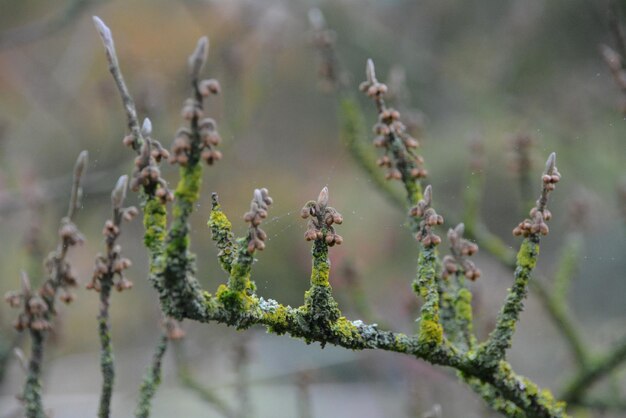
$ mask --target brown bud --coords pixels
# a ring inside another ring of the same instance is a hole
[[[132,147],[132,146],[134,142],[134,136],[129,134],[123,138],[123,145],[127,146],[128,147]]]
[[[376,147],[380,148],[385,147],[386,143],[386,139],[385,136],[377,136],[373,141],[373,145]]]
[[[316,239],[317,239],[317,231],[312,229],[309,229],[305,231],[304,237],[306,241],[312,241]]]
[[[67,292],[62,294],[61,294],[59,298],[61,301],[67,304],[68,304],[74,301],[76,297],[73,293]]]
[[[130,289],[133,287],[133,283],[124,277],[122,277],[116,284],[116,290],[120,292],[126,290]]]
[[[404,142],[407,148],[418,148],[419,144],[419,143],[416,139],[411,137],[408,137],[404,139]]]
[[[202,81],[199,86],[200,93],[204,96],[208,96],[211,94],[215,95],[220,94],[221,90],[220,84],[217,80],[213,79],[208,79]]]

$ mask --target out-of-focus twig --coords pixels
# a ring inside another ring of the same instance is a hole
[[[236,413],[230,405],[209,387],[204,385],[195,378],[187,357],[184,337],[185,333],[178,322],[174,319],[168,318],[166,324],[170,339],[176,365],[178,379],[183,387],[195,393],[201,399],[210,405],[220,414],[226,418],[236,418]]]
[[[105,0],[71,0],[63,10],[53,17],[25,24],[25,25],[3,31],[0,35],[0,50],[13,47],[47,37],[60,30],[82,15],[82,14],[88,7]]]
[[[138,418],[149,418],[151,411],[151,404],[157,389],[161,382],[161,371],[163,359],[166,352],[169,339],[166,331],[164,331],[160,338],[153,356],[151,364],[148,369],[141,384],[138,404],[134,415]]]

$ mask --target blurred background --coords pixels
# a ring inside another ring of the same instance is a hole
[[[339,139],[338,98],[319,89],[319,56],[312,44],[308,10],[317,6],[336,35],[335,52],[356,95],[367,57],[374,59],[380,81],[393,74],[403,84],[397,106],[414,121],[438,210],[444,217],[461,218],[464,194],[473,176],[486,176],[481,212],[486,225],[514,249],[520,243],[509,232],[527,214],[520,189],[520,137],[530,137],[529,159],[533,196],[539,192],[544,160],[554,150],[563,179],[549,204],[554,215],[537,269],[550,286],[565,238],[576,228],[584,235],[583,250],[573,277],[569,301],[575,322],[590,349],[602,352],[626,333],[626,236],[625,231],[626,119],[621,110],[624,99],[599,51],[600,43],[612,44],[606,0],[459,1],[359,0],[321,1],[254,0],[178,1],[65,0],[53,2],[0,0],[0,294],[19,287],[20,269],[28,272],[34,283],[41,283],[43,257],[55,247],[58,222],[67,209],[73,161],[83,148],[90,154],[83,206],[75,221],[88,240],[69,256],[82,282],[76,303],[62,307],[47,349],[44,377],[45,404],[56,417],[95,416],[100,386],[96,293],[86,291],[96,253],[103,250],[101,227],[110,214],[110,191],[119,175],[132,171],[133,153],[121,144],[127,122],[90,16],[99,15],[113,31],[121,66],[141,117],[151,117],[155,137],[168,147],[181,122],[180,107],[189,93],[186,63],[198,37],[208,34],[211,44],[205,75],[219,79],[223,94],[210,100],[208,115],[216,119],[223,139],[223,160],[205,170],[203,194],[193,219],[193,247],[198,256],[198,280],[211,291],[224,281],[207,224],[211,192],[216,191],[238,234],[245,233],[244,215],[255,187],[267,187],[275,200],[264,228],[271,238],[252,271],[261,296],[299,307],[309,283],[310,247],[302,238],[306,223],[299,218],[299,208],[328,185],[332,204],[344,215],[344,245],[332,249],[332,285],[345,315],[411,334],[418,305],[410,287],[416,269],[415,242],[404,226],[405,215],[379,193]],[[184,323],[185,341],[166,356],[163,383],[154,401],[154,417],[222,417],[225,409],[247,408],[250,417],[486,417],[493,413],[449,371],[387,352],[351,352],[266,334],[261,328],[242,333],[224,326]],[[157,297],[146,278],[147,264],[140,219],[124,226],[120,243],[134,264],[127,274],[135,285],[132,291],[113,295],[111,312],[117,371],[114,417],[128,416],[134,408],[140,381],[159,337],[161,320]],[[518,372],[557,392],[574,372],[572,356],[536,295],[530,294],[508,358]],[[483,251],[476,258],[484,276],[470,286],[474,293],[476,332],[481,339],[489,333],[513,274]],[[20,416],[18,395],[25,376],[15,359],[9,355],[0,387],[0,417]],[[4,304],[0,309],[0,342],[5,348],[17,343],[28,353],[28,339],[19,340],[11,325],[17,313]],[[626,397],[625,367],[595,387],[595,393],[617,392]],[[194,379],[219,401],[200,396],[179,380],[181,355]],[[482,165],[472,167],[471,144],[483,143]],[[374,105],[358,95],[370,126],[376,120]],[[626,413],[580,412],[580,417],[619,417]],[[164,176],[175,185],[176,170],[164,163]],[[571,212],[582,204],[587,217],[572,221]]]

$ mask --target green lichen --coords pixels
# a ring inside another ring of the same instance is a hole
[[[288,331],[289,327],[289,312],[287,308],[280,304],[277,308],[272,311],[264,313],[264,320],[268,327],[268,332],[272,332],[281,335]]]
[[[145,203],[143,208],[144,214],[143,222],[145,231],[144,236],[144,244],[149,251],[154,254],[161,251],[161,247],[165,239],[167,224],[167,212],[164,204],[153,198],[149,198]]]
[[[232,229],[232,224],[226,216],[221,210],[220,206],[218,204],[211,212],[209,222],[208,220],[208,225],[212,230],[214,229],[217,231],[230,232]]]
[[[329,286],[329,277],[330,267],[328,262],[319,262],[314,264],[311,275],[311,284],[319,286]]]
[[[529,396],[535,396],[539,393],[539,389],[535,383],[526,378],[523,378],[522,380],[526,391]]]
[[[505,302],[501,309],[496,322],[496,326],[489,336],[488,340],[483,345],[480,350],[479,356],[484,365],[490,367],[494,367],[501,360],[505,357],[505,352],[511,345],[511,341],[521,312],[523,308],[523,302],[528,292],[528,285],[531,275],[533,269],[536,265],[539,248],[538,236],[531,236],[523,241],[517,256],[517,265],[514,273],[515,279],[513,285],[509,291]]]
[[[323,239],[315,241],[312,249],[313,263],[310,281],[312,286],[329,286],[330,262],[328,258],[328,248]]]
[[[227,310],[238,311],[248,310],[257,304],[257,300],[253,295],[249,294],[247,289],[240,291],[235,290],[226,285],[222,284],[217,288],[216,297],[224,306]]]
[[[443,329],[441,325],[437,321],[422,318],[419,329],[418,342],[421,344],[434,345],[438,345],[442,343],[443,339]]]
[[[247,238],[239,238],[236,245],[238,249],[237,252],[236,257],[232,263],[228,284],[229,288],[235,291],[241,292],[247,289],[252,289],[254,285],[252,283],[250,279],[251,269],[254,258],[247,250]]]
[[[471,307],[472,296],[471,292],[467,289],[464,288],[459,290],[455,303],[455,308],[457,320],[466,322],[471,324],[472,320],[472,305]]]
[[[360,339],[357,327],[353,323],[341,315],[331,326],[332,331],[342,339],[346,341],[350,341],[354,339]]]
[[[401,333],[397,333],[394,338],[394,342],[393,347],[395,351],[400,352],[406,352],[409,348],[409,346],[407,342],[410,338],[405,334]]]
[[[201,177],[202,171],[202,167],[200,164],[190,165],[180,168],[180,180],[175,191],[175,196],[178,201],[189,204],[193,204],[198,200],[202,181]]]
[[[535,268],[537,262],[537,258],[539,254],[539,247],[538,243],[533,242],[531,239],[527,238],[523,242],[518,253],[517,258],[517,265],[522,268],[531,270]]]
[[[419,328],[418,341],[423,344],[436,345],[440,344],[443,340],[443,328],[440,322],[439,311],[439,290],[436,281],[436,273],[437,259],[434,248],[424,248],[423,246],[418,258],[418,273],[413,285],[414,289],[419,290],[419,294],[425,299],[420,311],[420,324]]]

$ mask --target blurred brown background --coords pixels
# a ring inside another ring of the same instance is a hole
[[[568,211],[576,198],[586,197],[590,209],[583,258],[573,281],[570,305],[590,347],[604,348],[626,332],[626,237],[618,193],[620,177],[626,175],[626,121],[620,110],[620,95],[599,52],[598,44],[612,42],[607,27],[607,2],[590,0],[464,1],[457,0],[225,1],[0,1],[0,294],[17,287],[21,268],[35,279],[41,274],[40,260],[55,244],[57,223],[66,210],[72,163],[82,148],[91,153],[83,209],[76,219],[88,242],[70,257],[85,284],[90,277],[94,255],[102,249],[101,226],[110,213],[109,194],[118,176],[131,171],[133,156],[120,142],[125,133],[125,118],[90,15],[99,15],[112,29],[122,67],[141,116],[151,117],[155,137],[168,146],[181,122],[178,111],[188,92],[186,61],[199,36],[209,35],[211,46],[205,74],[220,80],[223,94],[210,102],[209,115],[217,119],[223,139],[224,160],[205,171],[204,193],[193,221],[193,242],[201,284],[212,290],[226,278],[217,265],[207,222],[211,191],[217,192],[238,233],[246,231],[241,220],[255,187],[268,187],[275,202],[265,229],[271,238],[253,269],[260,295],[298,307],[308,286],[309,247],[302,238],[305,224],[297,215],[301,206],[327,184],[333,205],[344,215],[344,245],[331,251],[334,290],[348,317],[358,317],[345,271],[352,269],[358,274],[375,319],[398,330],[412,333],[415,304],[410,285],[415,273],[415,244],[403,226],[404,215],[379,195],[340,142],[336,98],[318,90],[316,53],[309,44],[308,8],[319,7],[337,34],[337,53],[356,90],[367,58],[374,58],[380,80],[386,80],[391,67],[400,66],[406,73],[408,107],[419,109],[422,119],[422,149],[440,214],[462,215],[462,195],[468,183],[469,143],[478,136],[485,142],[487,183],[482,210],[487,225],[513,247],[517,244],[510,231],[524,215],[516,175],[511,170],[512,136],[523,132],[533,136],[532,162],[538,193],[540,171],[549,152],[556,151],[563,179],[551,203],[554,218],[537,269],[552,278],[560,244],[568,230]],[[223,326],[185,323],[187,356],[196,377],[232,405],[238,403],[235,348],[244,343],[249,357],[244,373],[249,386],[251,417],[296,417],[310,411],[312,417],[423,417],[440,404],[443,417],[489,417],[482,401],[459,383],[451,372],[390,353],[354,352],[268,335],[258,328],[245,335]],[[45,401],[57,417],[95,416],[100,381],[96,326],[97,294],[80,289],[75,304],[60,309],[59,323],[46,353]],[[138,219],[124,229],[121,244],[134,263],[128,274],[135,284],[133,291],[113,296],[112,316],[118,375],[114,405],[115,417],[128,416],[133,409],[139,384],[158,338],[160,318],[156,295],[146,279],[147,260],[141,244],[142,225]],[[558,388],[568,377],[572,359],[535,296],[530,296],[509,356],[514,368],[543,386]],[[484,275],[474,284],[476,328],[482,338],[488,333],[513,276],[484,253],[477,258]],[[179,385],[171,353],[166,358],[164,382],[155,399],[154,417],[219,417],[212,406]],[[12,359],[0,389],[0,416],[14,416],[24,375]],[[4,305],[0,310],[0,340],[6,345],[16,337],[11,325],[16,313]],[[613,384],[626,396],[624,367]],[[375,117],[372,103],[361,101],[371,124]],[[165,175],[173,183],[177,172],[168,166]]]

